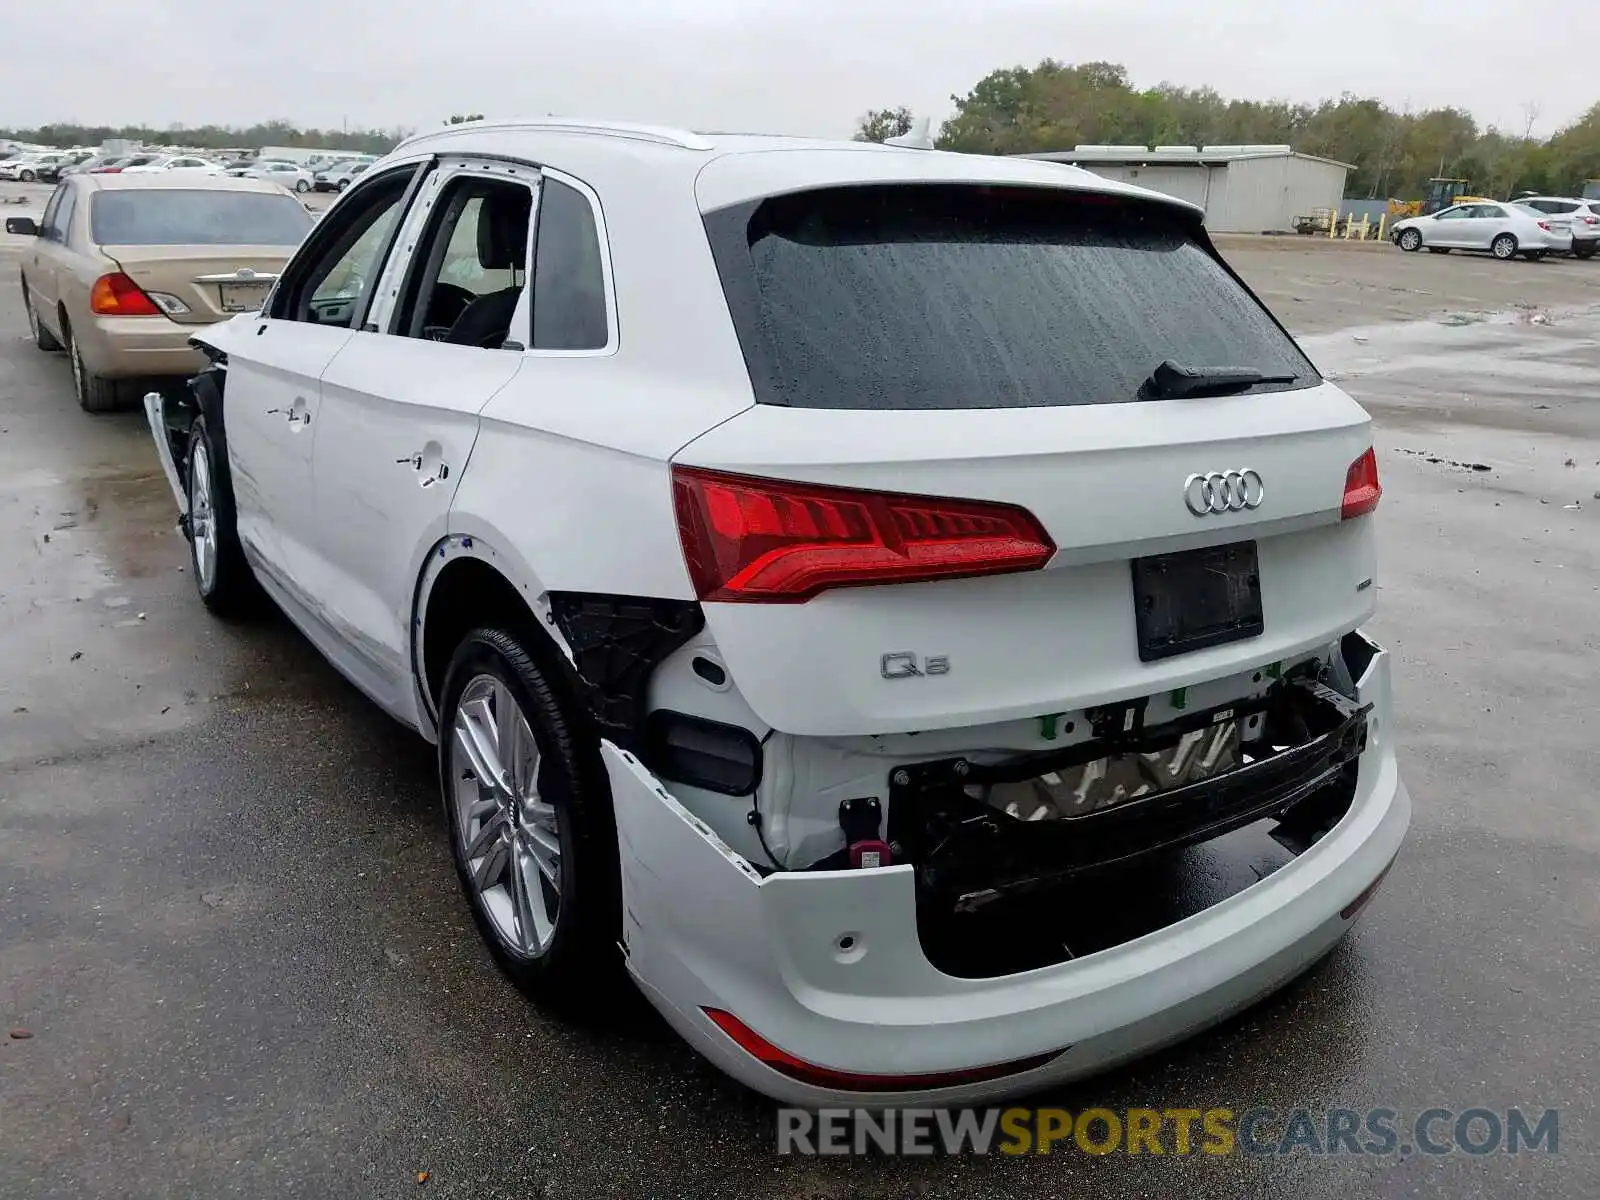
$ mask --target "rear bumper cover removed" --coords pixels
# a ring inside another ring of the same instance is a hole
[[[1288,982],[1332,948],[1354,920],[1354,907],[1395,860],[1410,820],[1410,799],[1399,777],[1391,736],[1388,656],[1379,650],[1358,680],[1358,704],[1372,708],[1353,801],[1336,826],[1302,854],[1265,879],[1186,919],[1121,945],[1057,965],[996,978],[964,979],[941,973],[928,962],[919,941],[913,868],[761,875],[670,796],[632,755],[604,743],[620,837],[629,968],[647,996],[687,1040],[731,1075],[768,1096],[809,1107],[980,1103],[1103,1071],[1220,1021]],[[706,1015],[707,1007],[733,1014],[769,1042],[805,1062],[857,1073],[891,1076],[931,1075],[1049,1055],[1043,1065],[1003,1078],[916,1091],[863,1093],[800,1082],[757,1061]]]

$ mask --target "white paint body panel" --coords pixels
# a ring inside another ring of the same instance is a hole
[[[312,462],[315,439],[320,427],[319,380],[322,372],[352,336],[348,329],[297,324],[251,316],[210,328],[205,339],[229,355],[225,418],[240,538],[248,553],[288,580],[304,576],[311,553],[308,544],[317,515],[313,503]]]
[[[357,331],[324,372],[321,382],[322,411],[314,473],[315,509],[323,516],[312,535],[305,587],[324,604],[324,617],[402,696],[410,693],[410,631],[414,590],[424,557],[447,530],[452,499],[468,465],[478,431],[478,412],[523,366],[520,355]]]
[[[1041,521],[1061,550],[1041,572],[945,582],[836,590],[799,605],[707,604],[707,620],[742,691],[765,721],[787,733],[845,735],[968,726],[1145,695],[1282,659],[1337,639],[1372,612],[1375,553],[1370,521],[1340,522],[1347,467],[1372,444],[1367,414],[1332,384],[1314,389],[1161,403],[921,412],[811,410],[760,405],[704,435],[678,455],[682,463],[748,474],[904,492],[1002,501],[1023,506]],[[1262,636],[1147,664],[1137,657],[1129,558],[1245,539],[1258,541],[1267,629]],[[1259,509],[1197,518],[1183,504],[1188,475],[1254,467],[1266,483]],[[901,650],[949,656],[952,670],[946,676],[887,680],[880,675],[880,655]]]

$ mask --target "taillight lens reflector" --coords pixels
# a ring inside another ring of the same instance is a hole
[[[702,1010],[743,1050],[770,1068],[790,1078],[815,1087],[847,1092],[887,1092],[928,1090],[996,1079],[1031,1071],[1050,1062],[1063,1051],[1058,1050],[1005,1063],[935,1073],[900,1075],[860,1074],[813,1065],[776,1047],[727,1011],[706,1007]]]
[[[675,512],[688,570],[700,600],[730,602],[800,602],[832,588],[968,577],[1039,569],[1052,557],[1056,547],[1034,515],[1019,507],[993,502],[905,495],[736,475],[688,467],[672,468]]]
[[[1382,493],[1374,449],[1370,448],[1351,464],[1347,472],[1340,517],[1346,520],[1366,515],[1375,510],[1379,503]]]
[[[162,315],[162,311],[150,297],[127,275],[118,272],[103,275],[92,285],[90,297],[90,308],[93,313],[101,315],[140,316]]]

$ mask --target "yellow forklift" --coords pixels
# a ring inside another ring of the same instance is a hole
[[[1426,192],[1420,207],[1420,215],[1430,215],[1463,202],[1491,202],[1489,198],[1470,195],[1466,194],[1469,186],[1468,180],[1436,178],[1429,180]]]

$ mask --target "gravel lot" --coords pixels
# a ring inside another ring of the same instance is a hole
[[[173,509],[139,416],[88,417],[71,403],[66,362],[27,343],[17,287],[17,239],[0,236],[0,865],[0,1197],[561,1196],[1239,1196],[1500,1198],[1593,1196],[1600,1005],[1600,826],[1593,809],[1600,760],[1589,685],[1600,644],[1600,262],[1507,263],[1286,239],[1225,239],[1224,251],[1333,375],[1374,411],[1384,475],[1380,637],[1397,651],[1398,734],[1416,810],[1409,848],[1351,937],[1314,973],[1220,1029],[1104,1079],[1039,1099],[1067,1107],[1560,1108],[1560,1154],[1434,1158],[1085,1156],[850,1161],[777,1158],[772,1108],[704,1066],[646,1010],[588,1027],[548,1016],[511,990],[480,949],[455,886],[427,750],[346,686],[282,619],[227,626],[206,618],[191,589]]]

